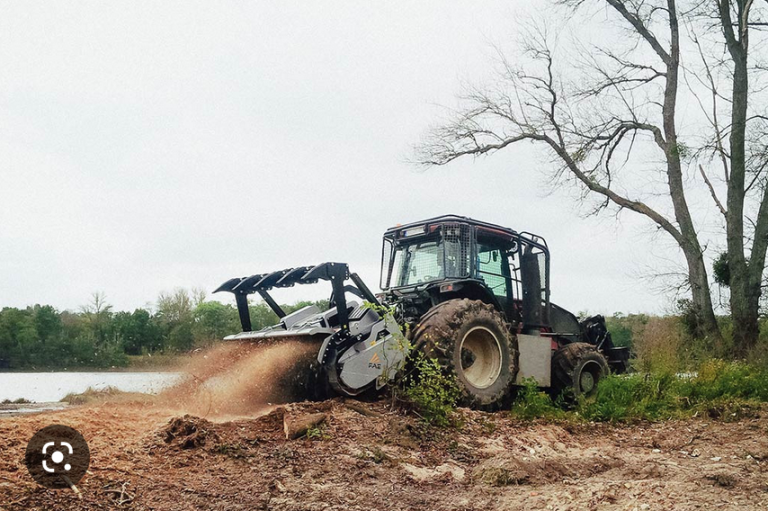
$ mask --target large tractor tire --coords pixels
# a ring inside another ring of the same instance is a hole
[[[427,356],[436,358],[446,374],[455,376],[461,392],[460,404],[487,410],[497,409],[507,403],[518,367],[518,355],[517,340],[500,314],[493,306],[478,300],[454,299],[439,304],[431,309],[422,317],[413,334],[413,345]]]
[[[596,393],[599,381],[610,373],[609,366],[604,356],[593,345],[586,343],[571,343],[556,351],[552,360],[552,366],[553,388],[557,394],[569,391],[575,397],[583,396],[587,397],[592,396]]]

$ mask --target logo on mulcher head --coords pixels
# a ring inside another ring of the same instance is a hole
[[[73,428],[61,425],[52,425],[39,430],[29,442],[26,450],[25,463],[30,474],[38,484],[53,489],[67,488],[79,482],[85,474],[89,466],[90,458],[90,453],[87,443],[81,434]]]
[[[382,369],[381,368],[381,360],[378,354],[379,353],[375,353],[369,361],[368,368]]]

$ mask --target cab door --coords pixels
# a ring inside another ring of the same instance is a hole
[[[515,296],[516,282],[515,274],[516,270],[513,252],[509,250],[509,241],[489,236],[478,236],[476,265],[478,278],[484,282],[499,302],[509,321],[519,321],[519,297]]]

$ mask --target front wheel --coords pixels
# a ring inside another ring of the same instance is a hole
[[[593,346],[587,343],[571,343],[558,350],[553,356],[552,365],[553,387],[557,394],[570,391],[575,397],[584,396],[588,397],[595,395],[599,381],[610,374],[609,366],[604,356]]]
[[[516,375],[518,364],[518,354],[516,338],[509,330],[500,313],[492,306],[476,300],[457,299],[444,302],[432,308],[421,319],[414,332],[413,342],[426,356],[435,358],[446,373],[455,375],[461,394],[460,404],[485,409],[495,409],[504,405],[509,395],[511,384]]]

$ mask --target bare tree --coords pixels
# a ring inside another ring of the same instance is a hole
[[[580,187],[583,199],[597,198],[595,213],[607,208],[628,210],[644,216],[673,239],[686,260],[687,282],[700,334],[707,336],[717,345],[722,345],[722,338],[713,309],[707,266],[702,239],[688,204],[690,181],[684,174],[687,163],[699,170],[710,195],[728,222],[728,255],[731,271],[731,302],[736,320],[737,310],[733,295],[748,296],[753,331],[736,338],[742,354],[756,339],[757,317],[752,294],[745,294],[739,277],[742,262],[730,252],[743,255],[743,210],[738,207],[739,189],[743,198],[745,169],[734,171],[734,150],[743,149],[734,133],[740,130],[746,117],[743,113],[725,129],[715,116],[713,136],[708,137],[709,154],[703,146],[699,151],[679,139],[678,126],[679,98],[684,67],[681,61],[681,36],[696,51],[697,39],[680,35],[684,25],[719,34],[721,25],[727,40],[732,25],[725,14],[736,8],[739,22],[747,25],[750,0],[706,0],[688,2],[680,11],[675,0],[562,0],[556,3],[574,9],[583,9],[585,4],[606,5],[610,21],[617,21],[630,36],[588,48],[580,47],[578,54],[558,59],[557,35],[548,28],[535,28],[526,34],[521,58],[512,63],[500,52],[499,80],[490,86],[472,87],[462,97],[462,107],[453,118],[433,129],[425,141],[417,147],[417,161],[429,166],[443,165],[467,155],[487,155],[527,140],[545,147],[552,156],[555,177]],[[747,280],[760,282],[768,239],[768,206],[760,206],[752,251]],[[715,152],[729,167],[727,212],[704,168]],[[734,111],[743,109],[735,94],[747,95],[746,73],[733,74]],[[711,91],[722,84],[711,77],[702,81]],[[739,28],[741,44],[746,49],[746,30]],[[717,17],[705,16],[715,6]],[[730,151],[725,146],[724,137],[730,136]]]
[[[191,318],[193,314],[195,296],[190,295],[189,291],[183,288],[177,288],[171,293],[161,292],[157,301],[157,309],[159,316],[163,318],[166,322],[181,322]]]
[[[764,19],[765,11],[758,13],[753,0],[711,0],[716,4],[715,16],[720,22],[729,61],[723,63],[731,77],[730,114],[730,125],[725,128],[715,125],[719,139],[728,136],[727,150],[722,142],[715,148],[723,163],[727,183],[726,220],[727,260],[729,273],[730,303],[734,327],[734,343],[740,355],[744,355],[756,342],[759,334],[758,317],[768,238],[768,189],[765,185],[765,172],[768,161],[765,138],[766,128],[765,102],[757,105],[763,111],[751,111],[750,102],[755,91],[750,89],[750,75],[756,75],[762,70],[758,67],[750,69],[750,29],[753,23],[758,27],[766,24],[762,21],[752,21],[752,15]],[[758,207],[755,220],[751,218],[747,202],[750,192],[757,192]],[[745,217],[750,226],[745,230]],[[714,82],[710,89],[717,91]],[[715,102],[719,94],[714,91]]]
[[[106,302],[106,294],[103,292],[94,292],[91,296],[91,301],[87,304],[81,307],[81,311],[95,339],[99,342],[105,341],[106,337],[106,327],[112,312],[112,306]]]

